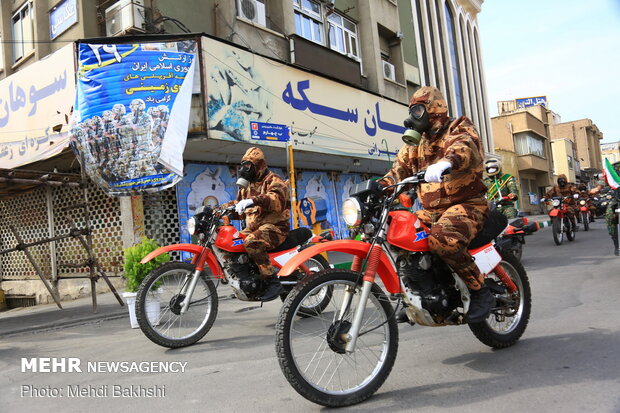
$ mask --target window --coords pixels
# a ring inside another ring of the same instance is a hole
[[[324,44],[323,37],[323,28],[321,4],[319,2],[312,0],[293,0],[295,12],[295,17],[296,33],[301,36],[316,43]]]
[[[445,4],[448,35],[448,39],[450,50],[450,54],[451,58],[450,63],[453,80],[455,88],[455,97],[457,102],[456,115],[461,117],[464,113],[464,107],[461,83],[461,76],[456,45],[457,40],[455,27],[452,12],[447,2]]]
[[[571,156],[567,156],[568,166],[571,169],[573,169],[573,158]]]
[[[328,18],[329,41],[331,49],[335,50],[348,56],[353,57],[357,60],[360,58],[358,46],[357,29],[356,24],[347,19],[333,12]]]
[[[26,2],[12,17],[13,44],[14,58],[14,62],[17,62],[34,49],[33,40],[33,27],[32,16],[33,8],[31,2]]]
[[[545,159],[545,153],[544,140],[532,134],[525,132],[527,133],[519,133],[515,135],[515,141],[516,151],[518,155],[535,155]]]

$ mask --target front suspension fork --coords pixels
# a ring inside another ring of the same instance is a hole
[[[382,252],[382,248],[378,245],[374,245],[368,257],[367,266],[364,273],[359,302],[354,314],[351,326],[343,338],[346,343],[345,350],[349,353],[354,352],[357,339],[361,328],[365,310],[365,305],[369,297],[375,279],[376,273]],[[354,286],[345,292],[343,303],[340,312],[341,320],[350,307],[355,290]],[[355,259],[351,268],[360,272],[361,266],[361,259]]]

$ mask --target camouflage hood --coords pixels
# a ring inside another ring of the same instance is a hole
[[[265,158],[263,151],[259,148],[255,147],[250,147],[245,153],[242,158],[242,162],[247,161],[252,163],[256,169],[256,180],[261,181],[265,177],[268,172],[268,170]]]
[[[414,93],[410,101],[410,107],[416,104],[423,104],[425,107],[429,115],[430,127],[430,135],[435,136],[442,128],[448,124],[449,120],[447,102],[438,88],[426,86],[421,88]]]

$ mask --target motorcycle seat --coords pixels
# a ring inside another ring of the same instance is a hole
[[[283,251],[289,249],[295,248],[295,247],[304,243],[313,236],[311,229],[301,227],[293,230],[288,233],[287,237],[284,242],[274,249],[269,251],[270,253]]]
[[[508,220],[502,213],[495,210],[490,211],[481,231],[476,236],[469,244],[468,249],[471,250],[479,248],[489,243],[493,240],[505,229],[508,224]]]

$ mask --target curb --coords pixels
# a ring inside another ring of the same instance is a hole
[[[127,310],[125,307],[122,311],[117,311],[113,313],[102,315],[97,315],[97,314],[87,317],[83,317],[78,319],[62,321],[55,323],[50,323],[50,324],[19,328],[4,332],[0,332],[0,339],[12,336],[29,333],[35,333],[66,328],[89,324],[101,321],[105,321],[119,319],[127,317]]]
[[[538,224],[541,229],[545,227],[547,227],[551,226],[551,220],[546,220],[548,221],[537,221]]]

